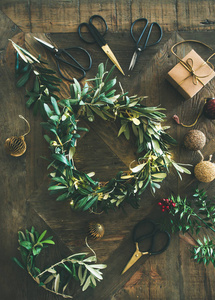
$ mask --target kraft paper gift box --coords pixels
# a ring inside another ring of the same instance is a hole
[[[192,50],[182,59],[181,59],[179,63],[168,72],[167,79],[181,94],[186,100],[191,98],[207,84],[215,75],[215,73],[208,63],[203,60],[194,50]]]

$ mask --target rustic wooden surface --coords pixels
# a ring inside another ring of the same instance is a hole
[[[214,79],[191,100],[185,102],[178,93],[165,79],[166,74],[177,61],[170,53],[170,47],[177,41],[184,39],[196,39],[207,43],[215,49],[215,40],[214,36],[215,20],[214,16],[215,6],[214,1],[175,1],[171,0],[159,1],[37,1],[13,1],[1,0],[0,25],[1,32],[0,51],[0,76],[1,112],[0,116],[1,154],[1,175],[0,187],[1,203],[0,234],[1,244],[0,255],[1,277],[0,283],[2,300],[61,299],[40,288],[11,261],[11,256],[18,256],[17,245],[17,231],[33,225],[40,230],[47,229],[54,234],[57,244],[41,260],[48,265],[71,252],[87,251],[84,240],[87,233],[88,221],[97,219],[105,225],[105,236],[99,241],[89,240],[90,246],[96,251],[99,262],[106,262],[109,266],[104,272],[104,279],[95,290],[89,290],[82,295],[79,290],[74,291],[74,299],[112,300],[143,299],[209,299],[215,299],[215,272],[212,266],[205,267],[190,261],[189,244],[191,240],[190,236],[173,235],[169,249],[158,257],[144,258],[121,277],[120,273],[135,249],[131,239],[131,231],[136,222],[149,215],[156,219],[161,215],[155,203],[160,197],[172,194],[190,195],[196,183],[194,176],[184,176],[181,182],[173,171],[163,183],[162,188],[153,199],[149,192],[144,193],[140,209],[136,210],[126,206],[125,210],[98,215],[70,211],[69,203],[56,203],[54,197],[48,196],[46,162],[39,156],[49,156],[49,151],[40,125],[41,117],[33,117],[31,112],[25,108],[25,88],[19,89],[15,87],[14,68],[14,52],[8,41],[9,37],[35,54],[41,53],[49,62],[51,67],[56,68],[54,59],[33,39],[33,35],[47,39],[61,47],[67,47],[75,45],[86,47],[79,39],[76,32],[77,26],[80,22],[85,21],[93,14],[101,14],[108,22],[109,30],[106,39],[125,71],[128,67],[133,50],[133,46],[129,33],[131,21],[143,16],[160,23],[164,31],[164,36],[160,44],[147,51],[141,56],[138,64],[130,77],[124,77],[116,70],[115,74],[125,90],[131,94],[148,95],[149,99],[145,101],[146,105],[160,105],[166,108],[167,119],[166,123],[171,126],[169,133],[179,141],[179,146],[174,149],[173,154],[176,161],[195,164],[200,160],[196,153],[186,151],[182,146],[182,139],[187,130],[173,123],[171,116],[176,112],[184,123],[192,123],[200,108],[204,97],[215,96]],[[135,157],[135,147],[121,137],[117,139],[117,124],[112,124],[97,120],[94,124],[84,123],[91,129],[79,143],[75,161],[77,166],[85,171],[96,171],[96,174],[102,181],[114,176],[118,170],[127,169],[129,164]],[[3,142],[10,136],[23,134],[26,129],[24,121],[18,118],[19,113],[25,116],[31,123],[31,133],[26,137],[27,151],[25,155],[17,159],[6,155]],[[194,128],[203,130],[207,137],[207,144],[203,151],[205,157],[214,153],[214,122],[201,118]],[[94,77],[98,63],[106,61],[106,56],[94,45],[88,49],[93,58],[93,66],[87,75],[88,79]],[[63,81],[61,93],[62,99],[69,96],[69,84]],[[204,185],[210,195],[214,195],[215,183]],[[207,57],[207,52],[203,47],[194,46],[203,57]],[[183,57],[190,45],[178,51]]]

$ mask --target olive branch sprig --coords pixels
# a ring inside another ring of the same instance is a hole
[[[60,91],[59,85],[62,80],[54,75],[56,72],[46,67],[47,63],[41,60],[39,55],[38,59],[25,49],[21,47],[15,43],[11,40],[10,40],[13,46],[17,52],[15,66],[15,74],[18,79],[16,86],[21,87],[25,85],[32,76],[33,78],[33,86],[31,90],[26,92],[26,97],[28,97],[26,104],[27,108],[33,107],[33,112],[35,116],[39,110],[41,115],[45,120],[46,116],[44,109],[44,104],[50,102],[51,96],[58,100],[60,99],[55,93]]]
[[[25,234],[21,231],[18,232],[18,237],[19,249],[22,259],[21,263],[17,258],[13,258],[14,262],[27,271],[32,278],[43,288],[57,295],[63,296],[65,298],[73,298],[73,297],[64,293],[73,279],[80,282],[80,286],[82,286],[82,291],[84,291],[90,286],[95,287],[99,281],[103,279],[101,270],[107,267],[105,264],[95,264],[97,260],[95,252],[90,248],[86,241],[87,247],[93,252],[93,256],[86,257],[87,253],[77,253],[69,256],[63,259],[42,271],[36,266],[36,260],[38,256],[48,244],[54,245],[55,244],[51,237],[44,239],[47,232],[46,230],[40,234],[32,227],[30,231],[26,230]]]

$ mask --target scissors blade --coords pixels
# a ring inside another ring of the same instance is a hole
[[[113,53],[107,44],[106,44],[100,48],[102,48],[102,49],[106,54],[109,58],[123,75],[125,75],[121,67]]]
[[[138,243],[136,243],[136,250],[131,258],[124,269],[121,274],[123,274],[132,266],[144,255],[149,254],[148,252],[140,252],[138,247]]]
[[[129,69],[127,70],[132,71],[137,61],[137,59],[139,55],[142,50],[140,48],[136,48],[138,49],[134,51],[130,64],[129,67]]]
[[[57,52],[58,50],[58,49],[54,47],[54,46],[49,43],[38,38],[34,37],[34,39],[35,39],[45,47],[49,49],[49,50],[53,52]]]
[[[127,70],[132,71],[135,65],[137,60],[137,55],[138,57],[136,50],[133,55],[130,63],[129,68],[129,69]]]

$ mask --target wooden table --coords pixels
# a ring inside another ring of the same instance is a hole
[[[106,39],[125,71],[128,67],[134,47],[129,32],[131,22],[140,17],[147,17],[150,22],[157,21],[163,29],[165,35],[160,43],[143,54],[130,77],[123,77],[116,69],[115,74],[125,90],[130,94],[147,95],[146,106],[160,105],[166,109],[167,120],[166,124],[171,126],[169,133],[178,140],[179,144],[173,151],[175,161],[194,164],[200,160],[195,152],[187,152],[182,146],[183,135],[189,130],[176,125],[171,118],[174,113],[178,114],[185,124],[193,121],[198,113],[204,97],[214,96],[214,79],[191,100],[185,101],[165,79],[167,73],[177,62],[170,52],[170,48],[175,42],[185,39],[193,39],[200,40],[215,48],[214,25],[215,4],[213,0],[207,1],[175,1],[171,0],[159,1],[122,1],[77,1],[50,1],[14,1],[2,0],[0,16],[1,37],[0,58],[0,74],[1,112],[0,116],[1,156],[1,170],[0,193],[1,197],[0,242],[1,298],[5,300],[61,299],[38,287],[29,277],[11,261],[11,256],[18,256],[17,243],[17,231],[34,226],[38,231],[47,230],[55,236],[56,246],[40,259],[45,263],[51,264],[72,252],[87,251],[84,240],[86,235],[88,221],[97,219],[105,225],[105,236],[99,241],[89,241],[91,247],[96,251],[99,262],[107,263],[108,267],[104,272],[104,279],[95,290],[88,290],[82,294],[78,291],[74,291],[74,299],[113,300],[142,299],[168,299],[172,300],[185,299],[206,299],[210,300],[215,298],[215,271],[213,266],[198,265],[191,260],[189,250],[192,239],[188,236],[172,235],[169,249],[159,256],[143,259],[122,276],[120,274],[135,248],[131,240],[131,230],[138,221],[147,216],[157,219],[161,214],[156,204],[160,198],[169,195],[173,192],[182,196],[191,195],[197,182],[193,175],[183,177],[182,182],[172,171],[162,185],[162,189],[153,197],[147,190],[143,195],[140,208],[135,210],[127,206],[122,210],[99,215],[71,211],[68,202],[58,203],[48,194],[47,163],[39,157],[50,155],[40,124],[41,118],[32,116],[32,111],[25,107],[25,88],[17,89],[14,74],[14,53],[7,40],[11,38],[31,51],[47,58],[52,68],[56,68],[55,62],[37,42],[33,40],[32,35],[51,39],[57,46],[66,47],[77,45],[85,47],[76,34],[78,23],[88,20],[92,14],[100,14],[106,19],[109,29]],[[117,138],[118,125],[103,122],[99,119],[93,124],[84,124],[91,129],[79,143],[75,160],[78,168],[87,171],[95,171],[100,180],[107,180],[120,170],[126,170],[129,164],[135,157],[135,148],[121,137]],[[13,158],[5,154],[4,145],[6,138],[25,133],[25,123],[18,118],[19,113],[30,121],[31,133],[26,137],[27,153],[19,158]],[[207,137],[207,143],[203,151],[205,158],[214,153],[214,122],[201,118],[195,127],[203,131]],[[87,73],[88,78],[94,78],[99,62],[106,62],[106,56],[94,45],[88,49],[93,58],[93,68]],[[69,84],[63,81],[61,92],[61,98],[69,97]],[[209,195],[214,195],[215,183],[199,185],[207,189]],[[197,46],[193,47],[206,59],[207,50]],[[178,52],[183,56],[190,49],[190,44]]]

